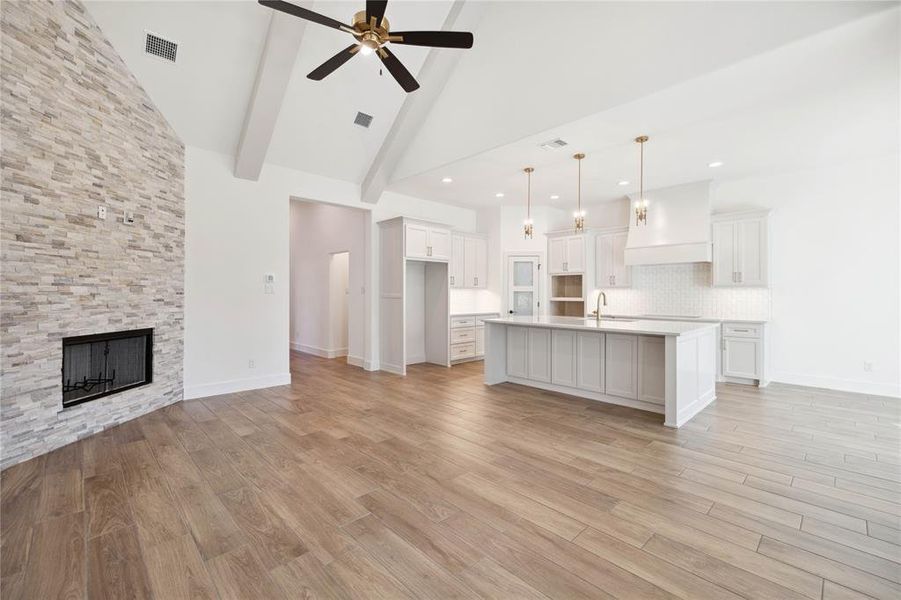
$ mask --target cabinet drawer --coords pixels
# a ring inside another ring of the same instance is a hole
[[[762,327],[760,324],[752,324],[732,323],[723,323],[723,328],[722,335],[730,337],[743,337],[759,339],[761,337]]]
[[[472,327],[475,325],[475,318],[471,316],[465,317],[452,317],[450,322],[451,324],[451,328],[455,328]]]
[[[475,341],[467,343],[455,344],[451,345],[451,361],[475,357]]]
[[[451,334],[451,344],[456,344],[466,342],[474,342],[476,338],[475,330],[472,326],[468,328],[460,328],[452,329]]]

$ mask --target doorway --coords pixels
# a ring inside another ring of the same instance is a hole
[[[508,314],[516,316],[538,316],[540,308],[540,257],[536,255],[509,255],[507,259],[506,304]]]
[[[346,357],[348,353],[349,270],[350,260],[350,253],[346,251],[330,254],[329,273],[329,328],[330,354],[335,357]]]

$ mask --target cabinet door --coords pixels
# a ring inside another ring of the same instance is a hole
[[[475,330],[475,355],[479,357],[484,356],[484,333],[485,335],[484,327],[477,327]]]
[[[475,267],[476,265],[475,283],[475,287],[480,288],[487,288],[488,276],[487,245],[487,241],[483,239],[476,239],[475,248],[476,252]]]
[[[753,379],[760,379],[760,340],[745,338],[735,338],[725,337],[722,364],[723,376]]]
[[[507,354],[507,375],[515,377],[528,378],[528,328],[524,327],[506,326]]]
[[[638,341],[639,347],[639,374],[638,399],[647,402],[663,405],[665,400],[665,337],[655,337],[641,336]]]
[[[475,238],[466,237],[464,240],[464,277],[465,287],[470,288],[478,287],[479,279],[479,272],[478,263],[480,251],[479,245],[482,240]]]
[[[735,223],[731,222],[713,223],[713,285],[720,286],[731,286],[737,284],[737,269],[735,238]]]
[[[584,236],[571,236],[566,238],[566,261],[567,259],[566,271],[579,273],[584,272],[585,264],[585,241]]]
[[[604,358],[605,350],[605,337],[603,333],[585,332],[578,332],[576,338],[577,377],[576,386],[585,390],[603,393],[605,388],[604,382],[605,362]]]
[[[528,377],[533,380],[547,382],[551,381],[551,330],[544,328],[526,328],[528,332]]]
[[[463,236],[453,235],[451,239],[451,256],[449,268],[449,285],[453,288],[461,288],[465,287],[464,259],[464,240]]]
[[[451,235],[449,230],[437,228],[428,228],[428,245],[431,250],[429,257],[433,259],[438,259],[449,260],[451,253]]]
[[[736,224],[736,242],[737,254],[736,258],[738,277],[738,284],[744,286],[765,286],[767,282],[767,246],[766,223],[764,219],[749,219],[741,221]]]
[[[405,256],[411,258],[428,258],[428,253],[427,248],[429,243],[428,227],[414,224],[406,224],[405,229]]]
[[[575,386],[576,382],[576,332],[565,330],[552,330],[552,363],[551,367],[552,383],[560,385]]]
[[[637,399],[638,395],[638,335],[612,334],[607,333],[606,337],[605,354],[605,394],[631,399]]]
[[[611,256],[610,260],[612,267],[613,283],[614,287],[622,288],[631,286],[631,266],[627,266],[624,261],[625,251],[628,236],[628,232],[621,232],[610,236],[611,240]]]
[[[596,283],[597,287],[602,288],[613,286],[613,273],[614,271],[612,262],[613,242],[612,236],[608,235],[599,235],[596,240]]]
[[[550,274],[555,274],[566,273],[565,269],[567,245],[565,238],[550,238],[548,245],[549,248],[548,267]]]

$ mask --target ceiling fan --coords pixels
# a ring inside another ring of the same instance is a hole
[[[349,60],[358,52],[365,55],[375,52],[388,70],[406,92],[412,92],[420,87],[416,80],[393,53],[385,46],[389,43],[445,48],[471,48],[473,44],[473,34],[468,32],[436,31],[419,31],[391,32],[388,20],[384,16],[388,0],[367,0],[365,10],[356,12],[351,26],[331,18],[282,0],[259,0],[260,4],[285,13],[351,34],[358,40],[309,73],[307,77],[317,81],[323,79]]]

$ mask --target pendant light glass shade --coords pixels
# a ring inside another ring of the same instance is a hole
[[[585,157],[585,153],[578,153],[572,156],[578,161],[578,176],[577,199],[577,208],[574,214],[574,223],[576,233],[581,233],[584,231],[585,223],[585,212],[581,206],[581,162]]]
[[[524,232],[524,239],[532,239],[533,235],[533,223],[530,212],[531,206],[531,175],[534,170],[532,167],[528,167],[523,170],[527,175],[527,213],[523,228]]]
[[[638,198],[634,204],[634,208],[636,220],[636,226],[643,224],[647,225],[648,201],[644,196],[643,187],[643,149],[644,143],[648,141],[648,136],[640,136],[634,139],[640,146],[640,162],[639,193]]]

